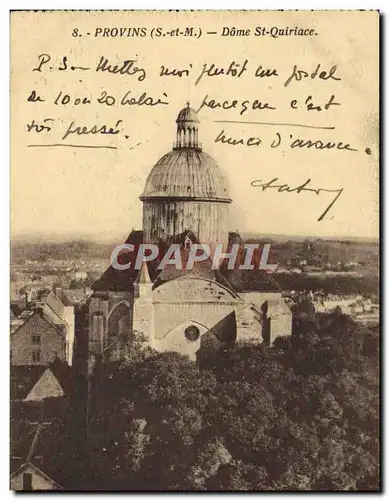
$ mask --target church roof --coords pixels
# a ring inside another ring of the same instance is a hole
[[[177,123],[184,121],[189,122],[187,121],[194,122],[199,122],[199,120],[197,116],[197,113],[190,107],[190,103],[188,102],[186,107],[181,110],[178,115],[176,122]]]
[[[133,285],[138,275],[138,270],[133,269],[133,265],[131,268],[123,270],[115,269],[111,264],[96,282],[92,284],[91,289],[96,292],[97,291],[133,291]],[[134,252],[128,252],[119,257],[119,262],[123,264],[134,261],[138,247],[143,241],[143,231],[133,230],[125,241],[125,244],[132,244],[135,248]],[[156,273],[152,271],[152,267],[154,263],[148,263],[149,272],[152,280]]]
[[[239,293],[248,291],[259,292],[281,292],[282,290],[275,278],[265,271],[260,269],[246,270],[235,269],[222,271],[217,269],[212,269],[211,260],[200,262],[195,262],[192,270],[180,270],[174,265],[167,265],[162,271],[157,269],[159,263],[158,259],[147,263],[147,270],[154,287],[155,288],[168,281],[184,276],[193,276],[215,281],[226,287],[234,293]],[[140,278],[140,273],[132,267],[121,271],[110,266],[91,287],[94,292],[121,291],[133,292],[133,286],[135,281]],[[143,241],[143,231],[133,230],[124,243],[134,245],[134,252],[127,252],[120,261],[121,264],[135,261],[137,248]],[[183,246],[188,236],[192,243],[199,243],[192,231],[185,231],[172,239],[160,245],[160,256],[164,255],[168,245],[175,243]],[[183,264],[185,264],[185,251],[183,254]]]
[[[216,269],[212,269],[212,264],[210,260],[199,262],[193,263],[193,269],[189,270],[183,270],[177,269],[175,265],[167,266],[160,272],[154,283],[154,288],[156,288],[164,283],[184,276],[188,277],[200,278],[216,282],[223,286],[235,294],[237,293],[220,271]]]
[[[157,269],[159,261],[147,262],[147,269],[154,288],[168,281],[187,275],[191,275],[195,277],[199,277],[217,282],[234,292],[228,281],[219,270],[213,270],[211,267],[211,261],[195,262],[192,270],[185,271],[177,269],[175,265],[168,265],[162,271]],[[94,292],[121,291],[133,292],[133,286],[140,274],[138,270],[133,269],[133,265],[130,269],[120,270],[116,269],[111,265],[91,287]],[[134,252],[129,252],[123,256],[123,260],[119,260],[121,264],[127,263],[135,260],[137,246],[143,242],[143,231],[132,231],[125,242],[127,244],[132,244],[135,248]],[[184,245],[186,238],[190,239],[192,243],[199,243],[195,236],[191,231],[185,231],[167,243],[160,243],[162,257],[169,244],[177,244]],[[185,254],[182,261],[185,262]]]
[[[143,202],[148,199],[162,198],[215,200],[227,202],[231,202],[228,187],[222,172],[214,159],[206,153],[198,149],[192,148],[179,148],[171,151],[163,156],[156,164],[151,171],[146,181],[145,188],[140,198]]]

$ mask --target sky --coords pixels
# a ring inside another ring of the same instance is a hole
[[[139,198],[149,172],[161,156],[171,150],[176,132],[175,117],[189,99],[192,107],[199,110],[199,138],[205,151],[218,162],[231,189],[230,230],[268,234],[303,235],[322,237],[378,237],[378,17],[375,12],[301,13],[225,13],[217,19],[210,13],[94,13],[35,13],[34,31],[27,30],[33,20],[21,12],[12,15],[11,95],[11,235],[43,235],[49,239],[61,236],[91,237],[103,241],[128,234],[132,228],[141,229],[142,204]],[[317,34],[311,37],[254,36],[255,27],[282,28],[287,25],[314,29]],[[114,65],[131,58],[147,73],[143,81],[141,69],[132,75],[95,71],[101,56]],[[137,27],[146,27],[147,37],[94,37],[98,27]],[[169,32],[178,27],[201,27],[203,33],[199,38],[151,37],[153,27]],[[296,141],[341,142],[356,151],[290,147]],[[138,98],[144,93],[169,104],[152,106],[119,104],[125,94]],[[65,139],[66,130],[85,127],[90,131],[93,126],[119,129],[116,135],[70,133]],[[204,74],[196,84],[204,69],[223,68],[225,74],[232,61],[238,73],[246,61],[246,67],[241,76]],[[226,25],[250,29],[251,35],[244,38],[219,36]],[[188,70],[190,75],[159,77],[161,66]],[[276,69],[278,76],[255,78],[255,69]],[[96,101],[105,94],[116,98],[112,106]],[[281,189],[254,187],[251,183],[266,184],[275,179],[272,185],[283,185]],[[229,145],[215,139],[222,136],[245,144]],[[69,144],[103,146],[110,148],[68,148]],[[297,79],[299,69],[311,76],[320,63],[316,76]],[[323,219],[318,220],[340,190],[338,198]],[[75,98],[85,96],[91,103],[75,105]],[[37,71],[33,71],[44,58],[46,53],[51,59]],[[43,101],[27,101],[33,90]],[[38,132],[35,124],[50,126],[51,130]],[[87,70],[69,70],[71,65],[91,68]],[[59,71],[65,55],[68,69]],[[212,30],[218,33],[210,40],[205,33]],[[64,95],[69,95],[70,103],[60,104]],[[269,104],[269,109],[259,109],[259,102]],[[28,31],[29,43],[20,35]],[[335,65],[334,78],[328,76]]]

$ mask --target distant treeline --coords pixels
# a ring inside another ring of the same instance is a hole
[[[109,258],[110,254],[114,248],[114,244],[110,243],[100,243],[80,240],[60,243],[30,243],[20,242],[11,244],[11,263],[22,263],[27,260],[36,261],[45,261],[49,259],[60,260],[70,260],[94,258]]]
[[[273,276],[283,290],[290,290],[301,291],[305,290],[322,291],[327,294],[329,293],[341,295],[350,295],[354,294],[366,296],[374,295],[378,295],[379,291],[379,275],[372,275],[360,277],[349,275],[342,275],[319,277],[303,274],[284,274],[280,273]]]
[[[312,265],[323,266],[328,263],[335,265],[340,262],[357,262],[364,266],[373,266],[377,267],[379,260],[379,248],[378,244],[370,241],[330,240],[319,239],[298,241],[290,240],[283,242],[271,239],[260,238],[256,239],[247,239],[247,242],[254,243],[271,243],[271,260],[280,264],[286,264],[289,262],[297,262],[301,260],[305,260]]]

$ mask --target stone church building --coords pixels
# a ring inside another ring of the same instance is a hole
[[[280,288],[271,275],[262,270],[212,269],[211,261],[197,262],[191,271],[180,270],[168,265],[162,270],[157,269],[158,261],[142,264],[140,271],[132,269],[120,270],[110,266],[92,286],[94,292],[89,303],[89,351],[91,363],[99,357],[104,361],[116,359],[122,355],[123,349],[130,342],[131,334],[142,334],[156,351],[176,351],[196,360],[196,354],[204,343],[211,343],[217,346],[242,341],[272,343],[277,336],[291,335],[292,314],[282,298]],[[184,256],[193,242],[207,244],[212,248],[221,243],[225,249],[232,243],[241,242],[238,233],[228,233],[230,197],[228,187],[222,171],[213,158],[203,151],[199,139],[199,121],[196,113],[188,104],[177,116],[177,134],[173,149],[162,157],[151,170],[140,198],[143,203],[143,230],[133,230],[125,242],[137,247],[142,243],[154,243],[162,250],[172,243],[180,244]],[[129,252],[123,259],[134,258]]]

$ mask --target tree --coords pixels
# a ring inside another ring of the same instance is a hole
[[[314,315],[306,303],[300,312],[308,315],[309,328],[303,328],[291,337],[277,339],[272,346],[237,343],[234,348],[210,351],[206,363],[200,365],[174,352],[158,353],[147,347],[138,335],[134,336],[124,361],[100,367],[94,374],[93,405],[94,437],[89,440],[91,448],[89,478],[95,488],[97,478],[114,489],[146,490],[335,490],[378,490],[378,458],[379,428],[377,350],[378,332],[359,327],[344,315]]]

